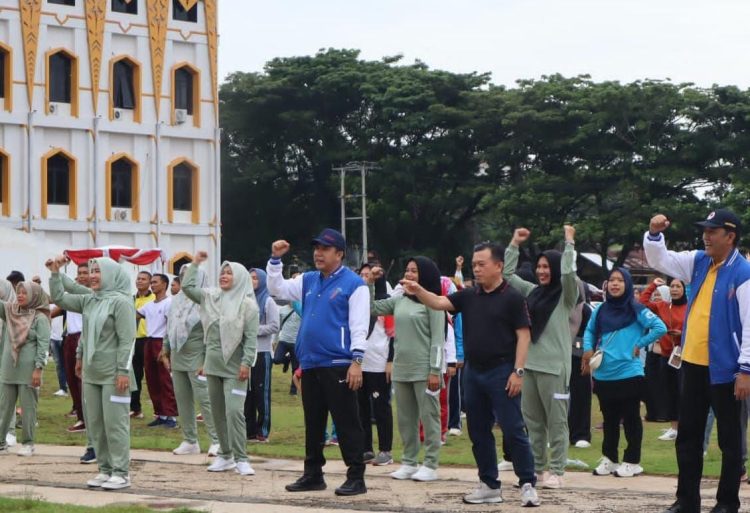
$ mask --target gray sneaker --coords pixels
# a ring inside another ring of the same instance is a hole
[[[521,505],[524,507],[535,507],[540,505],[541,501],[538,496],[536,490],[531,483],[525,483],[521,489]]]
[[[463,497],[463,502],[471,504],[496,503],[502,503],[503,500],[500,488],[492,489],[483,482],[481,482],[477,489]]]
[[[379,453],[372,462],[373,465],[378,466],[382,466],[392,464],[393,460],[392,456],[390,452],[379,452]]]

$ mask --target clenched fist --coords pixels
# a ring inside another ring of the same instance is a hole
[[[376,266],[372,268],[371,267],[370,276],[368,282],[368,284],[373,284],[384,275],[384,271],[382,267]]]
[[[272,256],[275,258],[280,258],[284,256],[290,249],[290,245],[287,241],[283,240],[276,240],[272,245]]]
[[[530,230],[523,228],[517,228],[514,232],[513,237],[511,243],[516,246],[520,246],[524,242],[528,240],[531,234]]]
[[[665,215],[661,214],[657,214],[650,220],[649,231],[651,234],[655,234],[660,233],[670,226],[670,222]]]
[[[575,241],[575,237],[576,229],[571,225],[567,225],[567,223],[564,227],[565,241],[568,242],[573,242]]]
[[[206,251],[197,251],[194,257],[194,263],[197,265],[207,260],[208,259],[208,255]]]

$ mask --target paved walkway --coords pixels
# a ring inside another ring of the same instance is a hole
[[[256,476],[244,477],[232,472],[216,474],[206,472],[207,459],[204,455],[176,456],[166,452],[132,450],[131,488],[120,492],[93,491],[86,488],[85,481],[97,473],[95,466],[78,464],[81,448],[39,445],[33,458],[18,458],[12,454],[0,458],[0,495],[19,497],[37,497],[48,501],[91,506],[109,504],[138,504],[161,509],[184,506],[219,513],[247,512],[249,507],[264,513],[300,512],[343,513],[369,511],[403,513],[521,511],[518,491],[511,486],[515,479],[512,473],[502,473],[505,503],[501,505],[466,505],[461,502],[461,495],[477,485],[476,470],[472,468],[444,467],[439,470],[441,480],[429,483],[395,481],[387,476],[398,466],[367,467],[368,494],[349,498],[337,498],[332,491],[345,479],[345,467],[341,461],[330,461],[326,467],[327,491],[291,494],[284,490],[284,485],[300,476],[303,468],[302,461],[252,458]],[[588,473],[568,472],[563,490],[539,490],[543,503],[541,512],[661,512],[673,501],[676,479],[668,477],[642,476],[635,478],[595,477]],[[703,489],[705,512],[713,505],[716,481],[706,480]],[[743,502],[750,503],[750,487],[744,485],[742,491]]]

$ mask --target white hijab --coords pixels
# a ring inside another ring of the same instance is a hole
[[[167,324],[167,333],[171,347],[178,353],[187,341],[191,332],[195,325],[201,321],[200,312],[200,307],[186,296],[181,290],[178,294],[173,297],[168,315]],[[207,284],[207,276],[205,272],[199,268],[196,275],[196,286],[200,288],[205,288]],[[183,266],[180,273],[181,279],[187,270],[187,266]]]

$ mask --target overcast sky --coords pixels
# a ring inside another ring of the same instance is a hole
[[[734,84],[746,89],[750,84],[750,0],[376,0],[220,0],[220,45],[219,64],[220,80],[232,71],[261,71],[265,62],[275,57],[312,55],[322,48],[354,48],[362,50],[362,58],[377,59],[389,55],[403,54],[405,63],[420,59],[431,67],[457,72],[492,72],[493,83],[513,85],[518,78],[538,78],[542,75],[559,72],[567,76],[588,73],[596,80],[619,80],[625,82],[646,78],[662,79],[670,78],[675,82],[693,82],[701,86]]]

